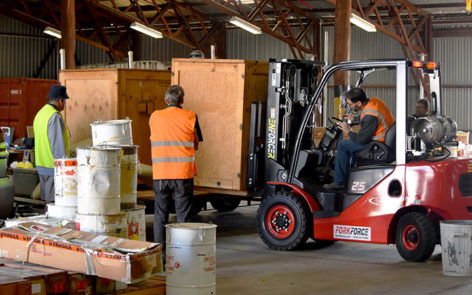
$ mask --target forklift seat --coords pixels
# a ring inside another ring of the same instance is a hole
[[[385,164],[393,162],[395,160],[396,130],[396,124],[395,121],[386,132],[385,137],[384,143],[377,141],[373,141],[368,144],[363,150],[358,151],[354,153],[354,158],[355,166],[361,166],[377,164]]]

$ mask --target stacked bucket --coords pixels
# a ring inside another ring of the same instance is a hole
[[[145,221],[144,206],[137,206],[137,171],[138,163],[137,156],[138,146],[133,146],[131,128],[131,120],[98,121],[91,124],[92,130],[93,148],[77,148],[78,180],[78,195],[76,223],[81,231],[92,232],[126,238],[145,240]]]

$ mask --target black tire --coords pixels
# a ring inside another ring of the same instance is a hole
[[[236,198],[221,197],[221,198],[209,200],[213,208],[220,212],[227,212],[232,211],[238,207],[242,199]]]
[[[404,215],[400,218],[397,226],[395,239],[397,251],[407,261],[419,262],[424,261],[430,257],[434,250],[437,239],[436,234],[436,229],[431,219],[423,213],[417,212],[411,212]]]
[[[324,248],[332,245],[337,241],[331,240],[324,240],[316,239],[312,237],[312,238],[316,245],[316,248]]]
[[[194,197],[193,201],[192,202],[192,206],[190,212],[190,216],[194,216],[199,214],[201,212],[205,205],[206,201],[204,200],[199,199]]]
[[[271,249],[287,251],[296,249],[303,245],[312,234],[313,222],[307,205],[301,197],[292,193],[282,192],[274,195],[266,197],[261,204],[257,212],[258,232],[261,238]]]

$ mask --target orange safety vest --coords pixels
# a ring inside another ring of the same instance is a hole
[[[151,116],[149,122],[151,134],[150,138],[151,143],[153,179],[186,179],[193,178],[196,174],[194,157],[195,153],[194,141],[196,117],[196,113],[176,107],[167,107],[166,109],[154,111]]]
[[[372,139],[381,142],[385,142],[385,136],[386,132],[391,125],[395,122],[395,119],[386,105],[383,101],[377,98],[370,98],[368,103],[363,109],[360,119],[362,120],[365,115],[369,115],[377,117],[379,123],[375,133]]]

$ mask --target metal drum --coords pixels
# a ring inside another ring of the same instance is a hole
[[[136,208],[137,198],[137,183],[138,161],[138,146],[122,146],[121,157],[121,175],[120,186],[121,208],[123,210],[128,209],[132,209]]]
[[[166,295],[216,294],[216,258],[215,254],[216,246],[216,225],[203,223],[179,223],[166,225]]]
[[[145,206],[141,205],[137,205],[136,209],[130,209],[125,211],[126,213],[128,228],[128,239],[146,241],[146,231],[145,210]]]
[[[77,212],[80,214],[93,214],[116,215],[120,213],[120,164],[121,152],[120,148],[105,147],[95,148],[77,148],[78,178],[78,197]]]
[[[73,159],[66,158],[64,159],[58,159],[54,160],[54,169],[55,201],[55,205],[61,207],[77,207],[77,162],[75,158]]]
[[[91,124],[93,146],[104,145],[133,146],[131,123],[132,121],[127,118],[123,120],[97,121]]]
[[[76,218],[77,230],[105,235],[126,238],[128,237],[128,228],[126,214],[124,213],[114,215],[88,214],[77,214]]]

